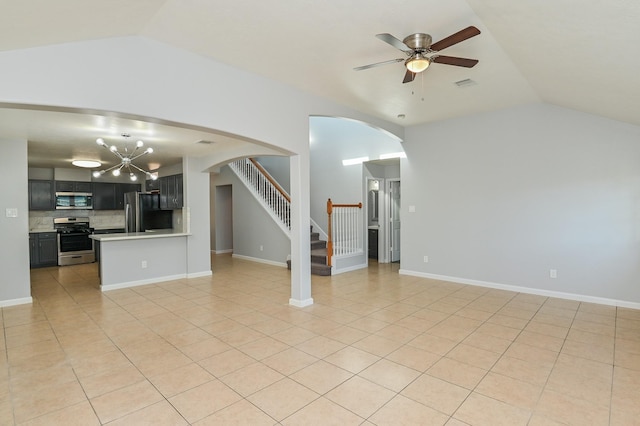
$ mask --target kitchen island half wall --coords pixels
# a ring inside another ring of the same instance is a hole
[[[100,256],[99,271],[102,291],[131,287],[190,277],[187,265],[187,241],[189,233],[168,230],[163,231],[94,235],[90,236],[100,245]],[[211,271],[206,274],[200,273],[196,276],[211,275]]]

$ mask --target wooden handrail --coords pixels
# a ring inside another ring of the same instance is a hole
[[[271,176],[254,158],[249,158],[249,159],[252,163],[265,177],[278,191],[290,204],[291,200],[289,196],[282,188]]]
[[[344,208],[351,208],[353,207],[362,208],[363,204],[361,203],[357,203],[359,204],[332,204],[333,207]]]
[[[363,205],[362,202],[355,204],[334,204],[329,197],[327,203],[328,225],[327,257],[327,265],[332,266],[333,245],[332,234],[332,218],[333,208],[359,208],[361,209]]]

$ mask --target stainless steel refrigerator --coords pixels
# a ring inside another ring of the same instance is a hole
[[[125,228],[126,232],[144,232],[148,230],[165,229],[171,229],[173,223],[172,210],[164,210],[160,209],[160,198],[159,194],[151,193],[131,192],[125,194]]]

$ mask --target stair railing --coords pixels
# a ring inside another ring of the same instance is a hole
[[[229,166],[238,176],[262,204],[285,232],[289,234],[291,227],[291,218],[290,197],[286,192],[256,160],[252,158],[245,158],[229,163]]]
[[[327,265],[332,266],[332,256],[338,257],[361,253],[364,251],[363,225],[362,208],[362,203],[354,204],[335,204],[329,198],[327,202],[328,226],[327,259]]]

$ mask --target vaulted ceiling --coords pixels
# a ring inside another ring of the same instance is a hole
[[[348,0],[342,1],[286,0],[109,0],[28,0],[24,1],[0,0],[0,51],[20,49],[51,44],[129,35],[139,35],[200,54],[230,65],[285,82],[301,90],[321,96],[402,125],[414,125],[508,107],[524,103],[541,101],[640,125],[640,88],[638,47],[640,43],[640,2],[628,0],[560,0],[549,2],[534,0]],[[480,63],[471,69],[434,63],[411,83],[403,84],[404,66],[401,62],[359,71],[352,70],[357,66],[404,57],[403,53],[374,37],[379,33],[389,33],[400,39],[415,32],[428,33],[437,41],[471,24],[479,28],[482,34],[445,49],[442,54],[478,59]],[[454,83],[470,78],[472,84],[460,87]]]

